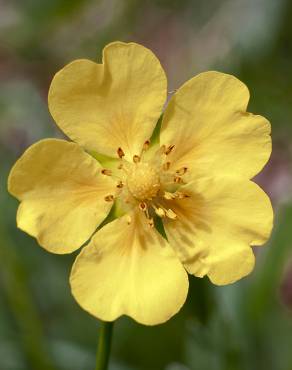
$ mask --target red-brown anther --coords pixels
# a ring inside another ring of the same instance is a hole
[[[171,163],[169,162],[165,162],[163,165],[163,170],[165,171],[169,170],[170,166]]]
[[[190,198],[190,195],[185,193],[179,192],[177,192],[175,193],[177,198],[180,199]]]
[[[150,141],[148,140],[146,141],[145,142],[143,146],[143,151],[149,150],[148,149],[150,145]]]
[[[122,148],[119,147],[117,151],[117,153],[119,157],[119,158],[123,158],[125,155],[124,150],[123,152]]]
[[[142,211],[146,211],[147,209],[147,204],[145,202],[141,202],[140,204],[139,202],[139,207]]]
[[[123,188],[124,185],[122,181],[119,181],[117,185],[116,184],[117,188]]]
[[[149,218],[151,219],[148,219],[148,223],[151,228],[155,227],[154,226],[154,222],[153,218]]]
[[[102,169],[101,173],[105,175],[110,176],[112,175],[112,171],[108,169]]]
[[[176,175],[177,174],[180,176],[184,175],[187,171],[188,168],[187,167],[184,167],[180,168],[180,169],[176,171]]]
[[[182,178],[178,176],[175,176],[174,178],[174,182],[180,184],[184,183],[183,182]]]
[[[168,155],[169,155],[173,149],[174,149],[175,145],[170,145],[167,149],[166,147],[165,154]]]
[[[172,200],[176,198],[176,193],[172,193],[168,192],[165,191],[163,195],[164,198],[168,200]]]
[[[114,196],[113,195],[109,195],[104,198],[106,200],[104,201],[110,202],[114,200]]]
[[[139,163],[140,161],[140,157],[138,155],[134,155],[133,158],[133,162],[135,163]]]

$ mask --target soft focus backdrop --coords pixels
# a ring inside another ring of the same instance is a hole
[[[145,328],[126,318],[119,319],[115,326],[110,370],[292,370],[292,362],[292,119],[292,0],[148,0],[69,0],[0,0],[0,173],[1,179],[0,202],[0,370],[89,370],[94,368],[99,322],[80,309],[71,296],[68,281],[69,270],[76,255],[60,256],[50,254],[41,249],[33,239],[16,228],[15,216],[18,202],[7,194],[6,183],[9,169],[25,148],[43,137],[62,137],[47,110],[47,90],[54,73],[71,60],[78,58],[101,59],[101,51],[104,45],[115,40],[139,42],[153,50],[160,59],[169,79],[169,92],[199,72],[212,69],[234,74],[246,83],[251,92],[250,111],[264,115],[272,122],[273,138],[273,152],[271,160],[257,180],[271,197],[275,211],[275,227],[271,241],[258,251],[257,266],[251,276],[231,286],[214,288],[207,279],[192,279],[188,302],[179,314],[164,325]]]

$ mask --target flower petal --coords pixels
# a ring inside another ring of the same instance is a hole
[[[170,205],[179,218],[174,221],[164,220],[165,231],[170,243],[177,251],[188,272],[197,276],[203,276],[207,274],[214,283],[219,285],[231,283],[250,273],[254,264],[254,257],[250,245],[262,245],[268,238],[272,229],[273,217],[273,212],[269,198],[260,187],[251,181],[220,178],[214,179],[201,179],[182,187],[182,191],[189,194],[190,198],[174,201]]]
[[[212,174],[227,175],[249,179],[256,175],[266,163],[269,158],[271,151],[270,124],[264,117],[246,112],[249,96],[248,89],[243,83],[233,76],[217,72],[205,72],[193,78],[184,84],[173,96],[166,110],[163,119],[160,138],[161,143],[167,146],[175,145],[174,151],[168,156],[174,167],[179,168],[186,166],[191,169],[192,174],[201,173],[208,176]]]
[[[179,310],[185,301],[188,289],[188,279],[187,274],[179,260],[164,238],[154,229],[150,228],[135,210],[131,215],[131,221],[129,225],[129,214],[108,224],[95,234],[89,245],[84,248],[77,258],[73,267],[70,280],[73,295],[82,308],[101,320],[112,321],[124,314],[131,317],[141,324],[153,325],[165,322]]]
[[[110,211],[113,202],[105,202],[104,197],[116,191],[114,182],[108,177],[100,173],[100,166],[98,162],[82,150],[77,144],[55,139],[47,139],[39,142],[28,148],[12,169],[9,176],[8,185],[9,192],[21,201],[17,215],[18,228],[37,238],[39,244],[49,251],[55,253],[69,253],[80,247],[92,234]]]
[[[117,150],[120,146],[125,153],[127,159],[132,159],[133,155],[140,154],[144,142],[149,139],[160,115],[166,99],[167,83],[165,74],[158,60],[152,52],[143,46],[133,43],[114,42],[105,47],[103,51],[103,64],[98,64],[88,60],[77,60],[69,64],[56,74],[52,82],[49,93],[49,108],[52,115],[58,125],[70,138],[86,148],[110,156],[117,156]]]

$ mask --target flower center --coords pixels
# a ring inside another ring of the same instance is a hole
[[[158,172],[152,167],[147,163],[136,163],[133,167],[132,171],[128,174],[127,181],[128,188],[130,192],[136,199],[141,200],[149,200],[156,196],[160,188],[160,180]]]
[[[174,145],[164,146],[164,145],[157,149],[152,158],[148,158],[148,162],[145,162],[144,152],[149,148],[149,141],[145,141],[141,156],[137,155],[133,155],[133,163],[123,159],[125,155],[123,149],[118,147],[117,152],[120,162],[117,169],[121,170],[121,175],[115,175],[110,169],[102,169],[101,173],[108,176],[114,176],[119,180],[117,184],[118,191],[117,195],[109,194],[103,199],[108,202],[113,202],[115,198],[119,198],[124,209],[128,210],[138,206],[141,211],[145,214],[149,226],[154,227],[154,220],[155,216],[176,220],[178,216],[173,209],[176,205],[176,201],[192,196],[179,187],[186,184],[184,176],[188,170],[187,166],[173,169],[169,160],[169,155],[174,148]],[[129,215],[128,224],[132,223]]]

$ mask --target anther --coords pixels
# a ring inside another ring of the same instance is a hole
[[[108,202],[110,202],[114,200],[114,196],[113,195],[109,195],[105,197],[104,200]]]
[[[153,207],[155,211],[155,212],[158,216],[162,218],[163,216],[164,218],[166,214],[164,209],[159,207],[157,207],[153,205]]]
[[[133,162],[135,163],[139,163],[140,161],[140,157],[138,155],[134,155],[133,158]]]
[[[164,191],[163,197],[168,200],[172,200],[176,198],[176,194],[175,193],[165,192]]]
[[[172,209],[168,209],[167,211],[166,209],[166,216],[169,218],[174,220],[177,219],[177,215],[176,214]]]
[[[127,224],[130,225],[132,221],[132,220],[131,216],[127,215],[126,218]]]
[[[110,176],[112,175],[112,171],[108,169],[102,169],[101,173],[105,175]]]
[[[145,143],[143,145],[143,149],[142,150],[144,151],[148,150],[148,149],[150,145],[150,141],[149,140],[145,141]]]
[[[168,171],[170,167],[171,162],[170,164],[170,162],[165,162],[163,165],[163,169],[164,171]]]
[[[145,202],[141,202],[140,204],[139,202],[139,207],[144,213],[147,209],[147,204]]]
[[[166,147],[164,154],[165,152],[165,155],[169,155],[173,149],[174,149],[175,145],[170,145],[167,149]]]
[[[179,169],[176,171],[176,175],[177,174],[180,176],[184,175],[187,171],[189,169],[187,167],[183,167]]]
[[[180,192],[176,192],[175,194],[178,199],[183,199],[191,197],[189,196],[191,195]]]
[[[153,218],[149,218],[151,219],[148,219],[148,223],[151,228],[155,227],[154,226],[154,223]]]
[[[182,178],[178,176],[175,176],[174,178],[174,182],[178,184],[180,184],[184,183]]]
[[[117,185],[116,186],[116,187],[121,189],[121,187],[122,189],[124,185],[122,181],[119,181]]]
[[[119,158],[123,158],[125,155],[125,154],[121,147],[119,147],[117,151],[117,153],[119,157]]]

